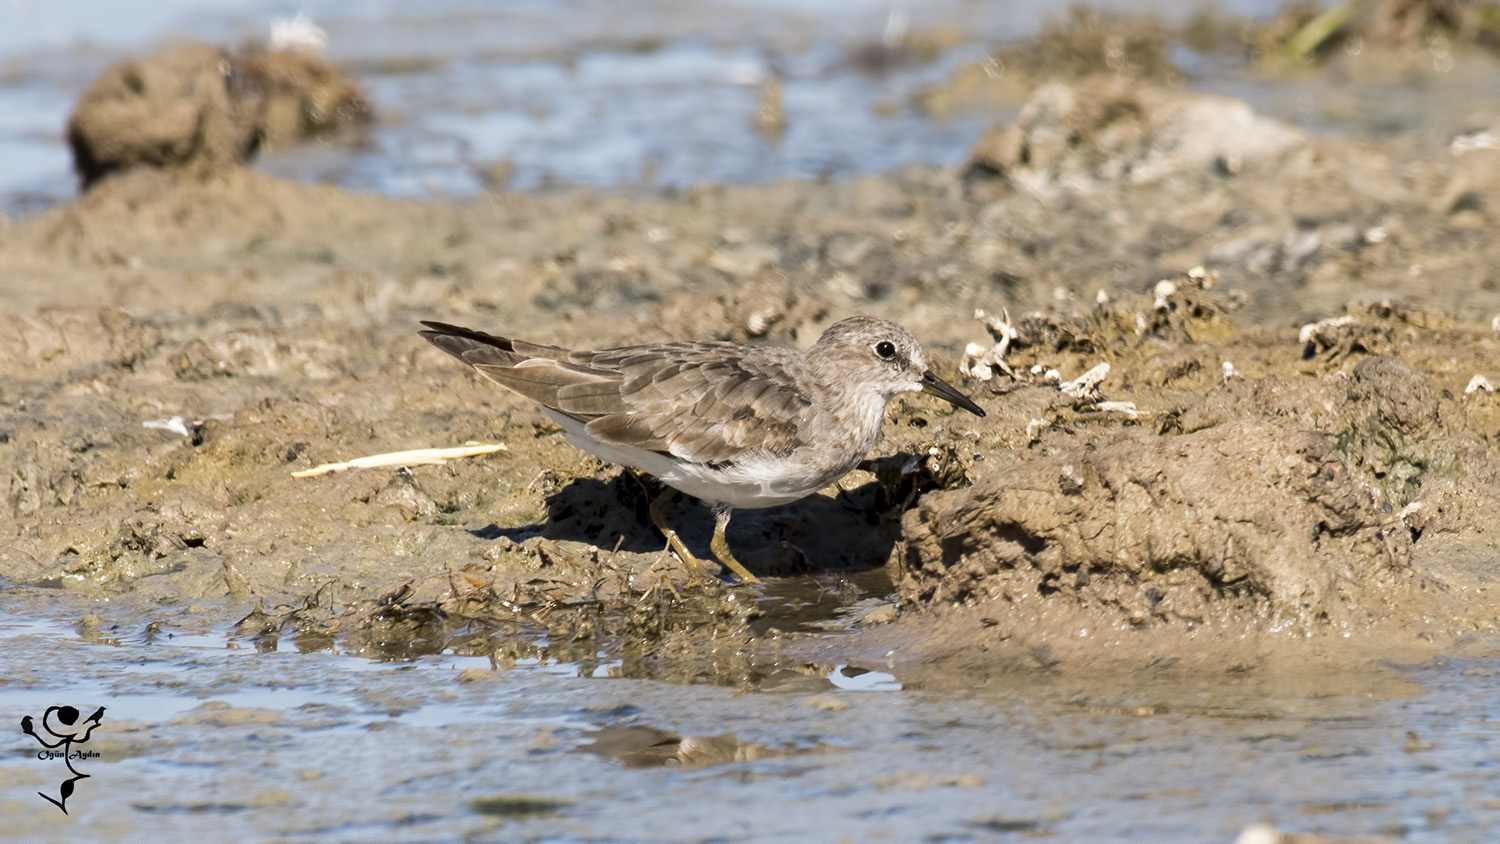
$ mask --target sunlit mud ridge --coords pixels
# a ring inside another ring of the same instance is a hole
[[[1327,438],[1281,423],[1241,421],[1191,434],[1161,438],[1144,431],[1100,449],[1029,461],[993,474],[969,491],[929,496],[907,522],[907,574],[902,593],[910,603],[998,600],[1005,602],[1004,624],[1018,624],[1030,605],[1073,600],[1117,613],[1124,624],[1163,622],[1195,625],[1262,616],[1270,623],[1348,620],[1384,581],[1409,572],[1409,539],[1402,530],[1387,531],[1377,510],[1341,464]]]
[[[1352,631],[1380,630],[1401,639],[1455,639],[1468,631],[1494,629],[1491,566],[1457,563],[1496,557],[1492,514],[1500,504],[1500,465],[1493,441],[1496,419],[1492,393],[1479,388],[1440,388],[1394,353],[1418,359],[1453,348],[1496,349],[1496,333],[1489,325],[1463,325],[1407,307],[1355,302],[1326,334],[1365,340],[1321,342],[1242,331],[1228,321],[1225,296],[1194,289],[1186,299],[1164,281],[1152,297],[1098,306],[1090,316],[1020,319],[1021,330],[989,320],[1007,354],[983,351],[1001,372],[982,372],[1009,401],[999,411],[1028,432],[1025,459],[998,466],[979,463],[973,487],[930,494],[903,519],[904,548],[893,560],[903,603],[917,625],[940,608],[963,608],[979,639],[1007,642],[1008,648],[1104,639],[1128,646],[1131,635],[1168,627],[1206,640],[1247,635],[1348,637]],[[1061,356],[1086,364],[1103,359],[1124,383],[1101,385],[1133,410],[1131,414],[1080,413],[1078,396],[1039,362]],[[1213,346],[1190,339],[1214,336]]]

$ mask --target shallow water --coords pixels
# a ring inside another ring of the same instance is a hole
[[[377,107],[377,125],[356,147],[312,145],[263,157],[258,166],[275,175],[391,195],[468,197],[481,193],[498,168],[504,189],[527,190],[573,184],[649,191],[711,183],[756,183],[791,177],[849,177],[914,164],[953,164],[961,160],[984,127],[1015,116],[1010,111],[965,113],[934,120],[911,104],[913,92],[944,79],[960,64],[983,60],[992,44],[1033,34],[1058,10],[1045,2],[991,4],[944,2],[899,7],[872,0],[817,8],[773,1],[700,3],[660,0],[622,10],[602,0],[565,4],[511,3],[500,9],[452,0],[423,6],[420,13],[381,4],[286,3],[244,0],[207,9],[183,1],[123,17],[113,4],[71,0],[63,5],[0,5],[0,210],[29,213],[72,198],[75,186],[62,130],[76,95],[107,63],[187,36],[229,45],[265,37],[271,21],[303,10],[328,33],[328,56],[362,82]],[[1402,80],[1286,82],[1247,75],[1240,59],[1200,56],[1180,47],[1172,58],[1186,71],[1188,87],[1243,97],[1265,113],[1320,131],[1387,132],[1438,122],[1445,130],[1461,130],[1478,102],[1500,100],[1500,83],[1485,67],[1461,68],[1442,86]],[[916,33],[950,26],[964,37],[932,58],[910,56],[877,68],[859,60],[894,26]],[[774,75],[781,79],[786,131],[766,137],[753,127],[764,81]],[[1179,19],[1198,7],[1145,2],[1093,3]],[[1277,7],[1263,0],[1206,5],[1227,13],[1265,15]]]
[[[329,57],[357,75],[378,107],[378,126],[358,150],[306,148],[266,158],[261,166],[275,174],[395,195],[475,195],[496,162],[512,161],[511,189],[570,184],[656,188],[711,182],[756,182],[789,176],[842,175],[888,169],[903,163],[957,161],[985,122],[977,116],[936,125],[904,108],[881,118],[871,109],[879,99],[902,103],[916,87],[943,78],[958,62],[983,56],[985,39],[1015,34],[1036,26],[1038,4],[1003,10],[953,3],[932,4],[909,16],[914,28],[954,22],[970,30],[976,42],[947,51],[935,61],[907,63],[880,73],[854,73],[844,61],[847,45],[878,43],[887,24],[887,3],[846,3],[809,16],[795,4],[654,2],[621,10],[606,3],[512,3],[501,9],[449,0],[413,13],[380,5],[300,4],[329,35]],[[108,7],[75,0],[68,7],[0,11],[0,130],[0,207],[26,212],[69,198],[74,188],[61,130],[78,91],[109,61],[150,49],[172,35],[229,43],[263,37],[272,19],[295,11],[280,3],[242,0],[211,13],[182,3],[114,28]],[[761,138],[751,127],[763,83],[772,73],[783,77],[788,130],[778,138]]]
[[[1500,731],[1491,717],[1500,664],[1448,661],[1331,676],[1267,673],[1219,678],[1117,677],[1096,682],[1026,677],[951,692],[910,688],[881,665],[769,669],[760,690],[621,678],[607,658],[590,669],[541,657],[501,667],[487,658],[436,654],[391,663],[328,651],[268,650],[225,629],[142,631],[102,627],[85,642],[61,605],[47,619],[17,617],[14,603],[0,619],[0,708],[9,724],[58,704],[108,708],[87,746],[101,755],[76,764],[84,774],[64,816],[34,792],[58,793],[60,763],[38,760],[28,738],[15,731],[0,770],[0,828],[7,836],[64,839],[73,831],[138,840],[200,835],[216,839],[346,837],[374,840],[887,840],[970,841],[1015,835],[1073,840],[1229,840],[1251,822],[1341,837],[1480,840],[1500,821]],[[826,590],[808,580],[768,600],[768,620],[790,626],[808,618],[803,598]]]

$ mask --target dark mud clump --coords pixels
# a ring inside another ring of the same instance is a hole
[[[106,68],[81,95],[67,125],[67,137],[82,188],[88,190],[103,178],[137,167],[187,169],[204,176],[252,159],[263,146],[285,146],[298,139],[330,132],[339,127],[367,123],[371,112],[369,102],[356,85],[319,56],[294,50],[246,49],[235,54],[211,45],[189,44],[147,57],[123,61]]]

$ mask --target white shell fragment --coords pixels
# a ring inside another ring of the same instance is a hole
[[[1098,387],[1109,374],[1110,368],[1109,363],[1101,363],[1086,372],[1074,380],[1058,384],[1061,391],[1076,399],[1097,401],[1102,397]]]
[[[988,381],[993,377],[994,361],[988,359],[987,354],[990,350],[977,343],[970,343],[966,345],[963,357],[960,363],[960,370],[963,375],[984,381]]]
[[[1493,150],[1500,147],[1493,133],[1487,130],[1478,130],[1457,135],[1450,141],[1450,152],[1455,155],[1482,150]]]
[[[149,420],[142,423],[142,427],[169,431],[186,437],[191,435],[190,427],[186,418],[179,415],[167,419]]]
[[[1153,305],[1155,310],[1162,311],[1170,309],[1170,298],[1177,293],[1177,285],[1173,282],[1169,280],[1161,280],[1156,283],[1154,290],[1155,299]]]
[[[1102,412],[1108,412],[1121,413],[1131,419],[1139,418],[1139,413],[1134,403],[1126,401],[1100,401],[1095,406],[1095,410]]]
[[[1304,345],[1310,342],[1321,332],[1334,328],[1338,328],[1355,322],[1355,318],[1351,315],[1346,315],[1322,320],[1317,322],[1303,325],[1299,333],[1299,343]]]
[[[328,40],[327,33],[304,14],[300,13],[294,17],[274,19],[270,28],[269,49],[273,51],[297,51],[320,55],[325,51]]]
[[[1026,431],[1028,442],[1033,443],[1037,442],[1040,438],[1040,433],[1050,425],[1045,420],[1033,418],[1028,422]]]
[[[1003,310],[1000,316],[992,315],[981,309],[976,309],[975,318],[981,321],[996,342],[988,349],[977,343],[968,344],[960,364],[960,372],[965,376],[988,382],[993,379],[996,369],[1015,378],[1015,374],[1004,360],[1010,344],[1018,335],[1012,324],[1007,310]]]

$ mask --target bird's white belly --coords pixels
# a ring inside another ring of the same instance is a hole
[[[814,493],[846,474],[857,462],[857,457],[843,465],[825,466],[822,470],[794,457],[767,456],[738,462],[731,466],[715,469],[693,463],[676,463],[671,470],[657,476],[670,486],[704,500],[723,503],[735,508],[753,509],[771,507],[796,501]]]
[[[650,474],[675,489],[706,501],[743,509],[767,508],[799,500],[830,484],[849,472],[864,454],[855,453],[818,466],[796,457],[760,456],[717,468],[675,459],[657,452],[602,442],[588,435],[579,421],[545,408],[545,412],[564,429],[570,444],[612,463],[628,466]]]

